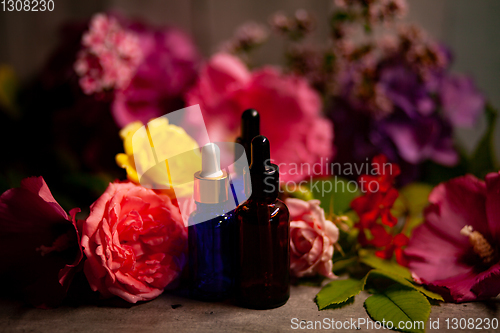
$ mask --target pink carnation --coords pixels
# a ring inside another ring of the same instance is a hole
[[[91,207],[91,213],[82,226],[82,244],[87,259],[84,270],[92,290],[97,290],[105,297],[118,296],[132,303],[154,299],[163,292],[164,288],[178,277],[184,266],[187,247],[187,231],[183,223],[178,209],[166,195],[157,194],[153,191],[125,181],[125,183],[111,183],[103,194]]]
[[[429,197],[430,206],[424,211],[425,223],[415,230],[405,251],[409,264],[409,268],[417,279],[439,292],[449,301],[460,302],[486,299],[500,294],[500,256],[499,252],[500,238],[500,173],[492,173],[487,175],[485,183],[471,175],[463,176],[438,185],[431,193]]]
[[[297,277],[312,276],[318,273],[329,278],[336,278],[332,271],[333,266],[332,259],[334,249],[334,245],[337,241],[339,236],[339,229],[330,221],[325,219],[325,215],[323,209],[319,206],[320,202],[317,200],[312,200],[307,202],[299,199],[289,198],[286,203],[290,213],[290,267],[292,275]]]
[[[321,116],[322,103],[319,95],[310,87],[305,79],[294,75],[284,75],[274,68],[268,66],[251,73],[237,57],[224,53],[220,53],[213,56],[202,69],[197,84],[187,93],[186,100],[188,105],[200,104],[211,141],[223,141],[234,140],[238,134],[241,114],[246,108],[254,108],[259,111],[261,118],[261,133],[270,139],[273,162],[280,164],[281,181],[298,181],[309,175],[307,164],[311,169],[314,163],[327,163],[326,158],[331,158],[334,152],[333,144],[333,128],[331,122]]]
[[[73,68],[80,77],[79,84],[84,93],[89,94],[112,90],[113,101],[111,108],[115,122],[120,128],[135,120],[145,123],[152,119],[184,107],[183,95],[187,89],[191,87],[195,80],[200,56],[192,40],[183,32],[175,28],[150,26],[139,21],[132,21],[114,14],[96,14],[90,22],[88,31],[84,33],[81,41],[82,47]]]
[[[79,52],[74,67],[75,71],[80,77],[80,85],[82,89],[86,94],[90,94],[113,88],[125,88],[130,82],[138,66],[142,60],[143,56],[138,36],[134,33],[123,29],[116,18],[102,14],[96,14],[92,19],[90,23],[89,30],[82,36],[82,43],[83,49]]]

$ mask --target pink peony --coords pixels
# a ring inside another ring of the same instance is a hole
[[[500,259],[499,255],[500,235],[500,173],[492,173],[487,175],[485,183],[471,175],[463,176],[438,185],[431,193],[429,197],[430,206],[425,210],[425,223],[415,230],[405,251],[409,264],[409,268],[418,280],[436,289],[449,301],[460,302],[486,299],[500,294]]]
[[[178,277],[184,266],[187,247],[187,231],[183,223],[178,209],[166,195],[157,194],[153,191],[126,181],[125,183],[111,183],[103,194],[91,207],[91,213],[82,226],[82,245],[87,258],[84,269],[85,274],[93,290],[97,290],[105,297],[118,296],[131,303],[154,299],[163,292],[164,288]]]
[[[297,277],[312,276],[318,273],[329,278],[336,278],[332,271],[333,266],[332,259],[334,249],[334,245],[337,241],[339,236],[339,229],[330,221],[325,219],[325,215],[319,200],[312,200],[307,202],[299,199],[287,198],[286,203],[290,213],[290,267],[292,275]]]
[[[321,116],[322,103],[320,97],[308,84],[305,79],[292,75],[284,75],[274,68],[268,66],[251,73],[237,57],[224,53],[220,53],[213,56],[202,69],[197,84],[187,93],[186,100],[188,105],[200,104],[211,141],[223,141],[234,140],[238,134],[242,110],[253,108],[259,111],[261,118],[261,134],[267,136],[271,142],[272,158],[280,167],[281,181],[298,181],[313,173],[312,168],[314,163],[326,164],[326,159],[333,156],[333,128],[331,122]]]
[[[11,278],[2,285],[10,290],[14,286],[22,289],[29,302],[38,307],[46,308],[58,305],[65,296],[77,267],[83,256],[79,242],[75,219],[75,214],[79,212],[79,208],[71,209],[69,216],[55,200],[42,177],[32,177],[22,180],[20,188],[11,189],[3,193],[0,198],[0,271],[2,278]]]

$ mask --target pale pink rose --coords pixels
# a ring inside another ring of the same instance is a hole
[[[289,198],[285,201],[290,213],[290,266],[291,274],[297,277],[312,276],[319,274],[329,278],[336,278],[332,271],[333,266],[332,259],[334,249],[334,245],[337,241],[339,236],[339,231],[333,222],[325,219],[324,211],[320,206],[320,200],[315,200],[305,201],[293,198]]]
[[[185,263],[187,246],[187,231],[182,222],[178,208],[174,206],[169,197],[129,182],[111,183],[103,194],[91,207],[91,214],[83,224],[81,242],[87,259],[83,268],[92,290],[98,291],[105,297],[118,296],[131,303],[154,299],[163,292],[164,288],[179,276]]]
[[[325,164],[334,155],[333,140],[333,127],[331,122],[321,116],[322,104],[319,94],[312,89],[304,78],[293,75],[285,75],[275,68],[267,67],[251,72],[247,68],[237,57],[224,53],[218,53],[211,58],[202,69],[197,84],[186,94],[186,105],[200,104],[207,130],[211,141],[233,141],[239,134],[240,118],[243,111],[248,108],[254,108],[260,113],[261,123],[261,133],[270,139],[272,159],[280,166],[280,176],[282,181],[300,181],[314,172],[306,173],[316,163]]]

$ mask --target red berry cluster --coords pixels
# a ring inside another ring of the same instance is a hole
[[[408,237],[401,233],[394,235],[391,233],[392,229],[397,223],[397,218],[392,215],[391,209],[399,195],[398,191],[394,187],[394,180],[400,173],[400,169],[398,165],[393,163],[389,163],[385,155],[379,155],[374,157],[371,164],[372,168],[371,174],[359,176],[358,182],[360,183],[363,195],[354,199],[351,203],[351,208],[359,215],[359,222],[355,225],[360,231],[358,237],[359,243],[363,246],[373,245],[378,250],[374,253],[379,257],[385,259],[391,259],[394,253],[398,263],[402,265],[406,265],[406,261],[403,253],[403,247],[407,245],[408,241]],[[371,239],[366,236],[367,229],[371,235]]]

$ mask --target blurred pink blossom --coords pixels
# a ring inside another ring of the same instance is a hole
[[[153,27],[138,21],[131,21],[114,14],[95,14],[89,25],[89,29],[82,37],[82,49],[78,54],[74,69],[80,77],[79,85],[86,94],[98,93],[109,90],[113,92],[112,114],[118,126],[123,127],[129,123],[138,120],[145,123],[164,114],[184,107],[182,96],[195,80],[197,72],[197,65],[200,57],[195,46],[189,37],[178,29],[166,27]]]
[[[116,18],[103,14],[96,14],[92,19],[89,26],[89,30],[82,36],[82,44],[83,48],[78,54],[74,67],[75,70],[80,77],[80,85],[82,89],[86,94],[90,94],[113,88],[119,89],[124,88],[128,85],[143,57],[139,42],[138,36],[133,32],[124,30]]]
[[[313,163],[323,163],[334,154],[332,123],[321,116],[322,103],[320,97],[308,84],[304,78],[292,75],[285,75],[275,68],[267,67],[251,72],[246,67],[237,57],[224,53],[218,53],[212,57],[202,69],[197,84],[187,93],[186,100],[188,105],[200,104],[211,141],[220,141],[233,140],[238,135],[241,112],[249,107],[259,111],[261,118],[261,133],[269,138],[271,145],[271,154],[275,163],[280,163],[281,181],[298,181],[308,176],[306,167],[301,169],[301,164],[307,164],[312,168]]]
[[[131,122],[138,120],[145,123],[152,119],[172,111],[175,111],[184,107],[183,95],[195,82],[197,74],[197,68],[200,56],[191,39],[183,32],[174,28],[154,28],[147,26],[135,24],[131,24],[129,28],[137,32],[144,55],[144,60],[139,66],[129,85],[123,89],[116,90],[112,108],[113,115],[117,124],[122,127]]]

